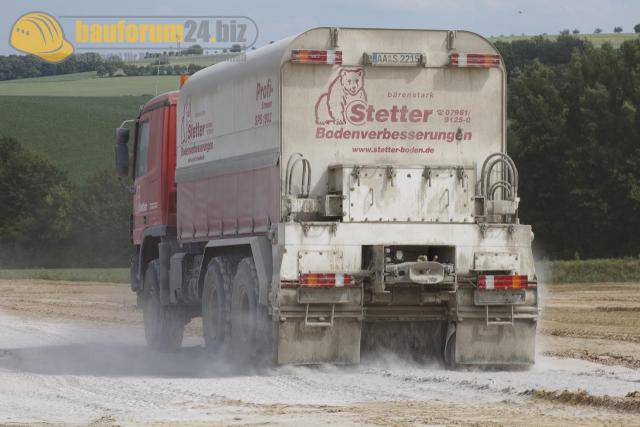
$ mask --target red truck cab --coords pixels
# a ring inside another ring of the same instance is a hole
[[[131,172],[133,183],[133,210],[130,220],[130,235],[134,250],[131,259],[131,288],[138,293],[142,288],[143,273],[149,261],[158,257],[158,244],[167,237],[176,238],[176,192],[175,173],[176,163],[175,150],[176,128],[176,111],[179,91],[172,91],[155,97],[142,106],[136,121],[133,154],[133,165]],[[127,128],[119,128],[116,132],[116,162],[119,166],[118,174],[125,177],[129,171],[127,149],[128,132]]]
[[[133,244],[137,246],[144,244],[144,237],[164,235],[171,229],[175,230],[176,218],[175,150],[176,114],[176,106],[178,98],[178,91],[173,91],[155,97],[142,107],[141,111],[136,121],[133,176],[135,188],[131,236]]]

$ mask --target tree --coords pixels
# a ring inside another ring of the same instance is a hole
[[[73,254],[73,263],[77,266],[108,267],[118,267],[127,265],[130,252],[129,225],[129,218],[131,211],[131,196],[110,170],[100,170],[88,178],[80,190],[72,212],[74,222],[71,234],[73,245],[70,249]]]
[[[195,64],[189,64],[187,67],[187,74],[191,75],[192,74],[204,68],[205,67]]]
[[[560,93],[554,84],[554,74],[552,69],[535,60],[517,72],[512,81],[509,96],[510,107],[508,137],[510,153],[513,157],[520,172],[520,193],[522,201],[520,210],[523,222],[533,224],[537,237],[536,248],[547,254],[556,255],[557,238],[563,235],[564,224],[556,219],[562,216],[566,184],[564,173],[564,128],[566,119],[564,102]]]
[[[596,28],[594,31],[595,34],[599,34],[602,33],[602,29],[600,28]]]
[[[202,55],[203,53],[203,49],[200,45],[196,44],[193,45],[192,45],[186,50],[186,54],[191,55]]]
[[[130,64],[132,65],[127,64],[122,67],[122,69],[123,73],[127,76],[136,76],[140,75],[142,67]]]
[[[99,65],[96,69],[96,73],[98,77],[103,77],[107,74],[107,70],[105,66],[103,65]]]
[[[634,32],[636,33],[640,33],[640,24],[636,24],[634,27]]]
[[[59,243],[66,237],[71,225],[70,211],[72,204],[72,191],[64,173],[42,156],[23,146],[14,138],[2,137],[0,141],[0,208],[0,267],[42,266],[53,265],[60,259]]]
[[[176,75],[180,75],[186,73],[186,67],[187,66],[175,64],[177,65],[173,65],[173,74]]]
[[[516,69],[510,80],[508,133],[509,149],[520,171],[521,209],[522,221],[533,225],[536,235],[535,247],[545,255],[554,258],[574,258],[577,253],[582,258],[637,255],[640,244],[640,235],[628,231],[640,229],[640,125],[637,119],[640,105],[637,89],[640,85],[640,39],[626,41],[616,50],[608,43],[597,49],[587,43],[583,49],[572,48],[569,62],[523,62]],[[540,57],[547,61],[552,60],[541,50]],[[505,58],[513,58],[513,51],[506,50]],[[553,45],[561,44],[560,36]]]
[[[118,69],[113,63],[109,62],[110,63],[106,63],[105,67],[106,73],[107,73],[109,77],[113,77],[113,76],[117,70]]]
[[[570,31],[569,29],[565,29],[560,31],[560,35],[566,36],[570,35]]]
[[[496,46],[501,53],[507,69],[509,80],[513,76],[517,69],[521,69],[535,59],[538,59],[543,64],[556,66],[568,64],[574,51],[584,52],[590,46],[589,42],[583,39],[569,35],[561,35],[555,40],[550,40],[541,36],[537,36],[529,39],[506,42],[499,41],[495,43]]]
[[[614,27],[614,33],[621,33],[623,32],[623,28],[619,26],[615,26],[617,27]]]
[[[572,32],[572,34],[577,35],[581,32],[580,31],[579,29],[574,29]]]

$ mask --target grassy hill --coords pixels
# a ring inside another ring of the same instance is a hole
[[[97,78],[94,72],[88,72],[56,76],[24,79],[0,82],[0,135],[13,137],[47,156],[60,168],[68,173],[71,180],[78,183],[98,169],[113,169],[113,131],[123,120],[133,118],[137,115],[139,107],[150,99],[155,94],[177,89],[180,79],[176,76],[130,77]]]
[[[609,43],[614,47],[619,47],[624,41],[636,39],[640,36],[635,33],[603,33],[599,34],[579,34],[578,37],[590,41],[595,47],[600,46],[605,43]],[[520,36],[513,35],[509,36],[499,36],[489,37],[490,41],[494,42],[498,41],[507,42],[530,39],[535,36],[527,35],[522,35]],[[558,35],[542,35],[542,37],[552,40],[557,39]]]
[[[11,136],[44,154],[63,170],[67,172],[71,180],[78,183],[98,169],[113,169],[113,131],[124,119],[133,118],[137,115],[139,106],[151,98],[147,96],[123,96],[103,97],[83,96],[79,97],[65,96],[0,96],[0,135]]]

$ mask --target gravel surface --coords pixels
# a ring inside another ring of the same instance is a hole
[[[538,364],[527,370],[501,372],[473,370],[448,371],[439,366],[418,365],[394,355],[379,354],[368,357],[360,366],[281,367],[260,371],[231,367],[204,352],[197,322],[190,326],[183,350],[176,354],[158,354],[145,349],[140,314],[126,285],[0,280],[0,424],[155,425],[357,425],[590,425],[613,424],[640,425],[640,340],[640,284],[561,285],[545,287],[543,320],[540,326]]]

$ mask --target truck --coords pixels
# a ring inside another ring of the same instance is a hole
[[[381,349],[405,352],[418,359],[435,356],[447,365],[526,366],[535,363],[535,340],[538,315],[538,288],[531,246],[533,238],[532,228],[519,222],[518,170],[506,150],[506,71],[499,52],[484,38],[468,31],[337,28],[315,28],[197,72],[182,82],[180,89],[154,97],[142,107],[134,125],[133,166],[129,168],[128,127],[116,128],[116,170],[120,176],[132,175],[133,211],[130,221],[132,247],[131,286],[143,308],[146,341],[151,348],[167,352],[180,348],[186,323],[202,316],[204,344],[215,356],[250,364],[359,364],[362,353]]]

